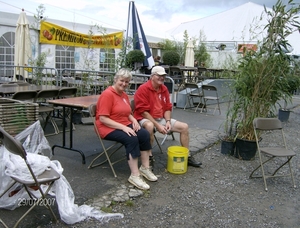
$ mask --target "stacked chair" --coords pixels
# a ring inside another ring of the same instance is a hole
[[[15,100],[8,98],[0,98],[0,125],[10,134],[14,136],[16,135],[35,122],[39,119],[39,108],[38,104],[34,103]]]

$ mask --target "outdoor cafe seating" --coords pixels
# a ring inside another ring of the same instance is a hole
[[[58,134],[59,132],[58,126],[52,117],[52,114],[54,111],[55,110],[53,106],[48,103],[49,98],[50,99],[57,98],[59,93],[59,89],[49,89],[47,90],[42,90],[38,92],[36,97],[35,102],[38,102],[39,106],[39,111],[40,115],[44,121],[43,129],[45,129],[47,125],[48,121],[50,121],[51,122],[54,129],[54,133],[52,134]]]
[[[198,74],[198,68],[196,67],[175,66],[174,66],[170,66],[169,69],[169,74],[170,76],[174,81],[177,86],[177,90],[179,91],[185,88],[185,83],[198,83],[200,80],[200,78]]]

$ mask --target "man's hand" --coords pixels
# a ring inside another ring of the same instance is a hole
[[[171,123],[172,122],[168,121],[166,122],[166,126],[165,126],[167,130],[168,133],[171,129]]]
[[[163,134],[167,134],[168,132],[168,128],[167,127],[163,125],[158,125],[160,126],[156,127],[157,131]]]

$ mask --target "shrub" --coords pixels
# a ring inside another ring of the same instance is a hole
[[[132,66],[133,63],[137,62],[141,63],[144,62],[145,57],[144,53],[140,50],[131,50],[126,56],[126,65],[128,66]]]
[[[163,63],[170,66],[178,65],[178,64],[180,60],[180,56],[177,52],[173,51],[169,51],[165,53],[164,52],[163,59]]]

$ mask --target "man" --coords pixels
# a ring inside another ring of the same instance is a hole
[[[154,128],[159,132],[163,134],[167,134],[171,131],[180,133],[180,142],[183,147],[189,148],[189,130],[187,124],[176,120],[171,118],[172,103],[170,101],[170,97],[169,92],[167,88],[164,84],[164,80],[166,75],[165,69],[160,66],[154,66],[151,71],[151,76],[149,80],[138,88],[134,96],[135,105],[134,116],[139,122],[141,126],[148,130],[150,134],[150,138],[151,144],[153,144],[154,138]],[[188,165],[196,167],[200,167],[202,164],[201,162],[197,162],[192,156],[188,156]]]
[[[155,62],[155,66],[158,66],[162,65],[161,60],[160,62],[161,58],[160,56],[156,56],[154,60]]]

